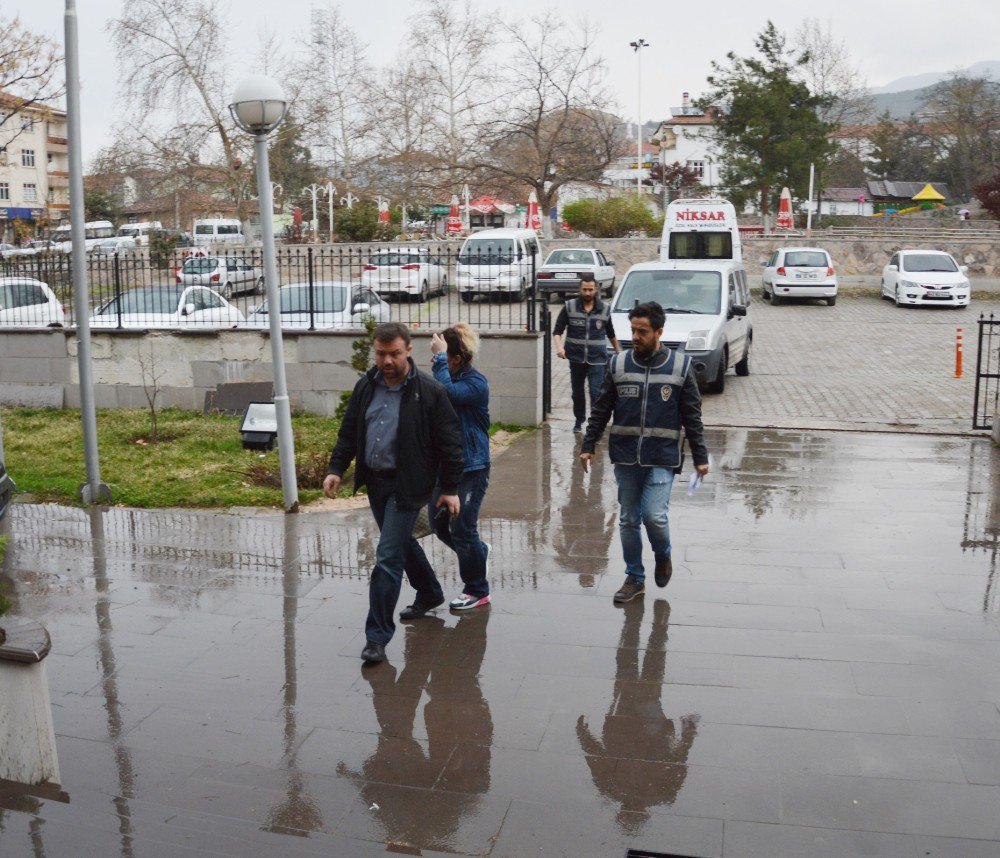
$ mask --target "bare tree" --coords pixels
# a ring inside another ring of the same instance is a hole
[[[495,16],[475,10],[468,0],[422,0],[418,10],[410,19],[412,29],[409,39],[413,46],[418,74],[430,102],[430,116],[434,133],[430,146],[441,160],[449,189],[455,192],[466,177],[463,164],[479,137],[483,108],[497,100],[495,88],[496,69],[491,60],[491,52],[501,25]]]
[[[19,17],[7,18],[0,16],[0,145],[9,145],[22,131],[22,124],[15,119],[20,111],[33,108],[44,113],[64,92],[61,73],[63,58],[55,43],[26,29],[22,24]]]
[[[818,111],[822,120],[838,126],[871,121],[875,103],[868,91],[867,82],[850,53],[846,42],[833,34],[829,21],[824,24],[819,19],[810,18],[803,21],[793,36],[793,48],[808,58],[799,70],[811,92],[824,100]]]
[[[160,383],[166,371],[157,365],[154,339],[148,339],[149,348],[148,355],[144,354],[142,348],[142,340],[137,340],[137,359],[139,364],[141,380],[150,415],[149,443],[157,444],[159,439],[158,430],[158,401],[161,391]]]
[[[295,76],[300,84],[297,108],[308,137],[317,151],[329,153],[329,166],[344,183],[344,190],[349,190],[355,184],[358,167],[365,155],[370,129],[370,116],[365,104],[365,93],[370,90],[372,70],[365,54],[365,46],[343,20],[337,5],[331,5],[324,9],[312,9],[308,48],[296,67]],[[396,130],[390,128],[385,130],[382,141]]]
[[[441,187],[440,176],[441,158],[433,149],[434,118],[426,80],[422,75],[423,65],[403,54],[371,79],[366,96],[369,128],[391,128],[393,133],[380,136],[378,161],[374,168],[377,172],[381,190],[397,198],[413,202],[433,199],[448,187]]]
[[[497,108],[501,116],[491,124],[486,140],[486,151],[478,163],[493,176],[515,185],[514,190],[534,189],[544,213],[551,207],[561,186],[576,181],[591,182],[600,180],[606,168],[622,150],[618,119],[609,112],[613,106],[606,87],[604,61],[594,50],[594,30],[585,22],[574,29],[566,25],[552,9],[531,20],[528,25],[512,24],[506,27],[514,49],[510,59],[507,106]]]
[[[123,15],[109,24],[123,77],[123,97],[128,101],[131,127],[140,130],[143,141],[155,150],[162,150],[163,125],[170,129],[170,136],[181,138],[185,143],[187,160],[202,161],[204,156],[220,156],[226,185],[240,217],[246,192],[246,172],[241,169],[248,142],[238,133],[226,107],[230,95],[224,62],[226,29],[219,0],[134,0],[123,7]]]

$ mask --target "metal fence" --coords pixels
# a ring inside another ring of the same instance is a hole
[[[536,330],[535,279],[536,257],[500,247],[496,251],[462,255],[456,246],[418,245],[329,246],[282,248],[276,253],[283,329],[298,330],[350,329],[363,327],[365,318],[400,321],[415,327],[438,329],[462,321],[481,329]],[[261,252],[255,249],[189,250],[159,256],[144,249],[102,255],[97,249],[87,254],[90,307],[74,308],[70,255],[52,252],[7,258],[0,262],[0,328],[19,327],[73,326],[84,311],[94,329],[199,329],[232,328],[267,329],[268,317]]]
[[[991,313],[989,316],[981,315],[978,321],[978,339],[973,421],[973,428],[991,430],[1000,402],[1000,320]]]

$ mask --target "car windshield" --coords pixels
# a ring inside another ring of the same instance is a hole
[[[463,264],[510,264],[514,258],[514,241],[510,239],[477,239],[466,242],[458,261]]]
[[[928,253],[920,253],[903,255],[903,270],[909,272],[946,272],[953,273],[959,270],[953,259],[948,254]]]
[[[121,227],[119,230],[119,235],[123,237],[134,237],[139,234],[139,229],[137,228]]]
[[[177,312],[181,293],[180,289],[160,288],[141,288],[126,292],[121,297],[121,314],[171,314]],[[97,315],[117,315],[119,298],[114,298],[97,311]]]
[[[219,264],[219,259],[212,257],[197,257],[188,259],[184,264],[182,269],[182,273],[187,274],[194,274],[207,273],[215,270]]]
[[[314,296],[313,301],[314,311],[320,313],[339,313],[344,311],[347,300],[347,287],[341,284],[319,283],[313,287]],[[309,313],[309,286],[289,286],[280,288],[281,314]],[[266,300],[260,307],[257,312],[263,314],[269,313]]]
[[[825,253],[820,251],[790,251],[785,254],[784,266],[789,267],[828,267],[828,261]]]
[[[428,252],[416,253],[383,252],[372,255],[369,259],[369,264],[380,266],[396,266],[421,262],[427,262]]]
[[[615,304],[614,312],[627,312],[637,304],[652,301],[659,303],[667,313],[719,314],[721,302],[721,275],[715,271],[661,270],[632,271],[627,277]]]
[[[545,265],[594,265],[593,252],[584,250],[553,250],[545,261]]]

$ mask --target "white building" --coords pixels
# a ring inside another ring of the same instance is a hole
[[[65,112],[41,105],[21,108],[21,100],[0,92],[0,109],[3,119],[0,125],[0,234],[5,240],[13,238],[15,220],[23,223],[31,234],[43,222],[55,223],[69,217],[68,145]]]
[[[711,113],[705,113],[693,106],[688,93],[684,91],[681,105],[670,108],[671,117],[661,122],[653,138],[660,140],[660,164],[669,165],[676,162],[692,170],[709,193],[714,193],[720,182],[720,168],[712,153],[714,138],[714,121]]]

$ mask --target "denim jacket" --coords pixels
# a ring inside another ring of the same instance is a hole
[[[490,466],[489,437],[490,416],[488,411],[489,395],[489,384],[485,376],[470,365],[462,366],[454,376],[449,372],[446,351],[434,355],[432,361],[432,375],[444,388],[459,417],[461,428],[461,440],[466,472],[479,470]]]

